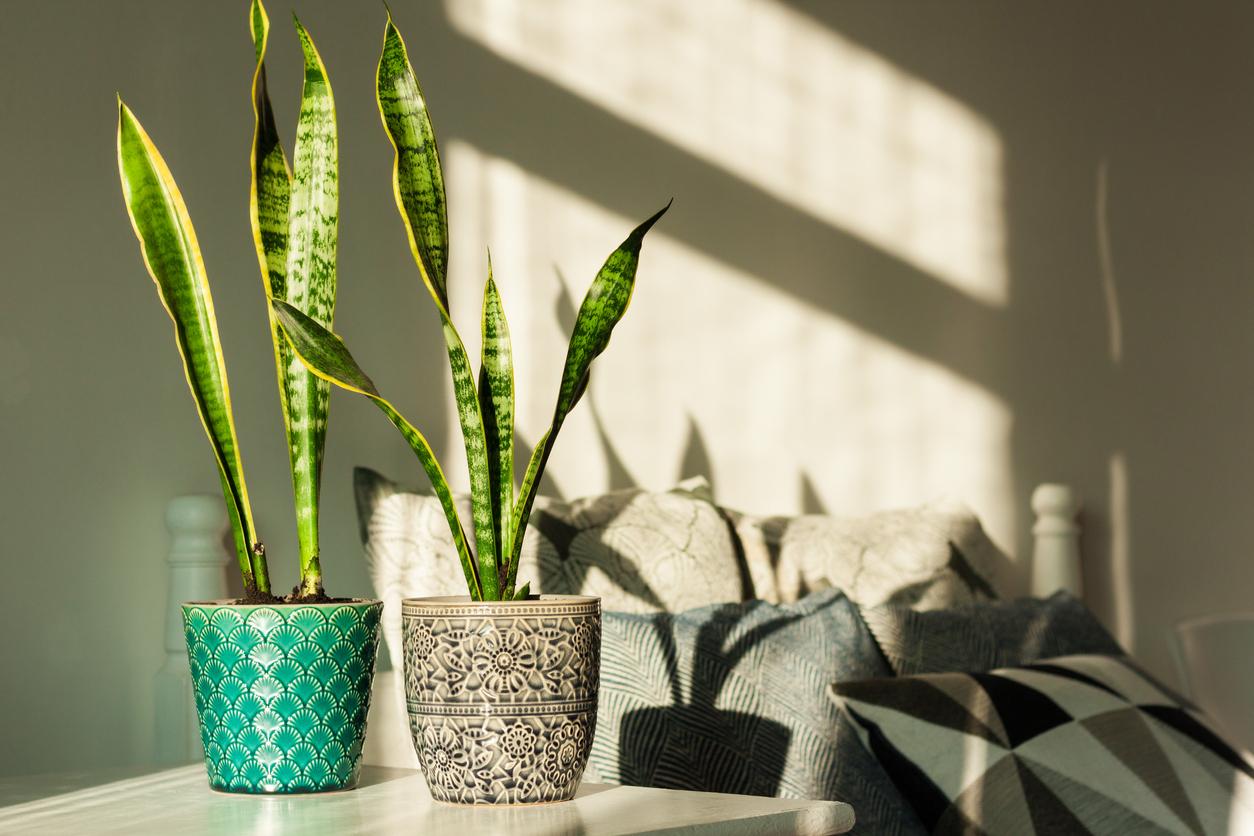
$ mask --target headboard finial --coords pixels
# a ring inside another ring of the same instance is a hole
[[[1038,525],[1044,521],[1063,523],[1076,528],[1075,517],[1079,510],[1079,504],[1072,488],[1068,485],[1056,483],[1045,483],[1037,486],[1032,494],[1031,505],[1038,518]]]
[[[1044,597],[1063,589],[1082,599],[1082,587],[1079,545],[1080,528],[1076,519],[1081,506],[1075,491],[1066,484],[1048,483],[1036,486],[1030,502],[1037,518],[1033,527],[1034,547],[1032,566],[1032,595]]]
[[[225,568],[230,558],[225,545],[228,519],[221,495],[187,495],[173,497],[166,505],[165,519],[170,535],[168,555],[168,593],[165,637],[166,661],[155,677],[154,711],[155,725],[155,761],[162,765],[187,763],[199,757],[201,744],[194,704],[190,699],[192,691],[181,609],[182,602],[225,598],[227,591]]]

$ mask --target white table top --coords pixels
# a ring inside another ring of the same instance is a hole
[[[441,834],[610,834],[649,833],[754,836],[761,834],[823,834],[848,832],[855,816],[848,804],[589,784],[583,785],[572,802],[526,807],[455,807],[433,803],[421,775],[413,770],[364,766],[360,786],[354,791],[294,796],[253,796],[222,794],[209,789],[203,765],[193,765],[0,808],[0,833],[79,834],[168,834],[174,836],[201,834],[280,834],[315,833],[437,836]]]

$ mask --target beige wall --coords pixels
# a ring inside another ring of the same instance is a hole
[[[521,431],[532,442],[543,425],[560,366],[565,308],[628,228],[673,194],[677,204],[647,243],[636,300],[554,458],[553,487],[569,496],[705,471],[726,503],[756,510],[856,512],[953,493],[971,502],[1006,549],[1027,553],[1027,496],[1037,481],[1070,481],[1085,496],[1086,575],[1092,606],[1153,670],[1171,677],[1168,626],[1187,614],[1245,607],[1254,582],[1244,490],[1254,472],[1253,334],[1254,122],[1254,11],[1241,4],[1050,3],[518,2],[394,3],[441,131],[450,185],[454,303],[470,331],[489,244],[518,347]],[[253,500],[279,582],[295,582],[294,534],[265,317],[246,218],[250,47],[242,10],[226,3],[46,3],[10,8],[0,29],[0,160],[0,404],[4,582],[0,772],[17,773],[146,763],[151,758],[151,679],[162,659],[164,503],[173,494],[216,490],[212,465],[184,387],[169,332],[124,216],[114,168],[114,91],[120,89],[168,158],[194,217],[213,281]],[[299,6],[332,74],[342,128],[341,295],[337,323],[361,361],[453,462],[459,461],[438,334],[404,244],[387,183],[390,158],[370,93],[383,16],[374,5],[306,1]],[[405,446],[367,404],[336,394],[324,472],[324,568],[336,594],[368,593],[353,514],[349,472],[362,463],[417,484],[421,477]],[[283,132],[290,143],[300,78],[285,8],[276,7],[270,78]]]

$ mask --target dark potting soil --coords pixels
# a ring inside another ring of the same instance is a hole
[[[323,592],[311,595],[301,595],[299,586],[295,586],[291,593],[285,596],[277,596],[259,593],[255,591],[248,592],[244,596],[234,600],[232,604],[241,605],[285,604],[291,605],[300,604],[323,604],[350,603],[357,599],[342,597],[330,597]]]
[[[343,603],[350,603],[355,599],[340,597],[330,597],[325,592],[321,592],[310,595],[301,595],[299,586],[294,586],[290,594],[282,599],[282,603],[295,604],[300,604],[313,603],[320,604]]]

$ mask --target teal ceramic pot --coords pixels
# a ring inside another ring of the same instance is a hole
[[[368,714],[382,602],[356,600],[340,603],[293,605],[241,605],[225,602],[186,603],[182,609],[192,679],[209,782],[213,789],[240,793],[281,794],[351,789],[357,783]]]

